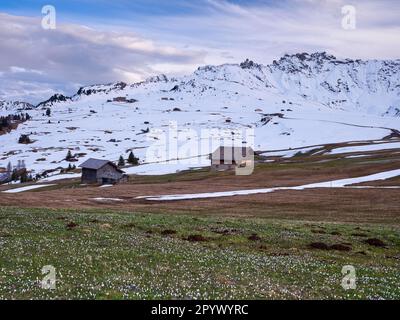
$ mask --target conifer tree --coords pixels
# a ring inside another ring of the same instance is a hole
[[[125,166],[125,161],[122,155],[121,155],[118,162],[118,167],[122,167]]]
[[[128,157],[128,163],[129,163],[136,166],[137,165],[139,164],[139,160],[138,158],[134,156],[133,152],[131,151]]]
[[[67,161],[70,161],[73,157],[71,151],[72,150],[68,150],[66,158]]]

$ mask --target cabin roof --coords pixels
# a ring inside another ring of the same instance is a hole
[[[118,171],[122,173],[124,172],[118,168],[112,161],[90,158],[78,166],[85,169],[99,170],[106,165],[109,164],[113,167]]]

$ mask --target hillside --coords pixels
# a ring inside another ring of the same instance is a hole
[[[15,164],[20,160],[24,160],[28,169],[35,173],[69,167],[65,158],[69,149],[73,153],[76,165],[91,157],[115,160],[132,150],[143,162],[152,163],[178,158],[182,160],[159,169],[151,165],[130,169],[128,173],[159,173],[172,172],[190,167],[208,166],[206,156],[225,139],[225,143],[248,144],[258,151],[269,151],[323,145],[331,143],[378,140],[399,134],[400,124],[400,60],[390,61],[341,60],[325,53],[303,54],[287,55],[267,66],[261,65],[248,60],[240,64],[201,67],[191,75],[170,79],[163,75],[151,78],[141,83],[127,84],[123,82],[83,87],[75,95],[68,97],[58,94],[39,104],[29,113],[32,118],[7,135],[0,136],[0,167],[6,167],[8,162]],[[21,106],[2,102],[0,106],[0,116],[16,110]],[[17,144],[21,134],[29,134],[32,144]],[[206,147],[206,141],[211,137],[214,142]],[[52,110],[50,116],[45,115],[48,108]],[[174,152],[178,144],[179,153]],[[32,109],[27,103],[25,109]]]

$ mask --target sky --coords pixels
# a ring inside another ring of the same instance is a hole
[[[247,58],[266,65],[288,53],[325,51],[340,58],[381,59],[400,59],[400,0],[247,0],[78,0],[18,0],[1,0],[0,5],[0,99],[25,101],[35,103],[45,100],[55,93],[73,95],[81,86],[122,81],[133,83],[161,73],[171,76],[177,76],[191,73],[200,66],[211,64],[239,63]],[[43,5],[52,5],[55,9],[55,28],[49,29],[43,28],[41,20],[48,21],[46,13],[42,13]],[[342,12],[342,8],[349,5],[355,8],[349,28],[348,11]]]

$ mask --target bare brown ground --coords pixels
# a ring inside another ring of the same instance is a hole
[[[319,189],[296,191],[278,191],[273,193],[232,197],[163,202],[149,201],[135,198],[140,196],[226,191],[284,186],[296,186],[311,183],[366,175],[400,168],[399,155],[394,157],[392,153],[381,154],[377,157],[367,160],[361,158],[349,160],[326,157],[317,158],[312,161],[305,157],[279,163],[258,165],[252,176],[236,176],[232,173],[211,173],[205,170],[161,177],[134,177],[130,184],[118,185],[111,188],[101,188],[97,186],[79,187],[79,183],[59,182],[55,190],[41,190],[12,194],[0,193],[0,206],[61,208],[72,209],[110,209],[131,212],[144,212],[236,216],[255,216],[264,218],[326,221],[400,224],[400,189]],[[388,181],[370,183],[369,185],[400,185],[398,178]],[[120,198],[123,202],[100,202],[92,198]],[[0,190],[5,189],[4,185]]]

